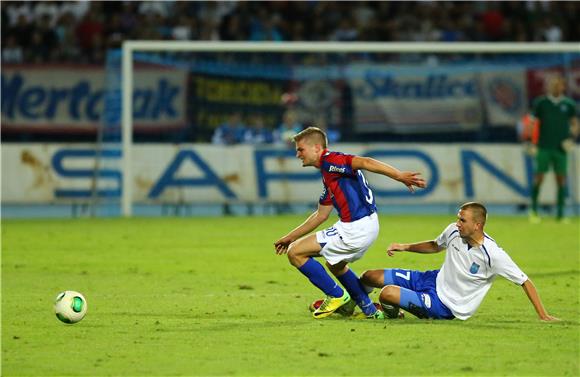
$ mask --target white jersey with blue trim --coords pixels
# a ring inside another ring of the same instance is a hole
[[[435,241],[440,247],[447,249],[445,260],[436,279],[436,291],[440,299],[451,311],[456,318],[466,320],[474,314],[490,288],[496,276],[500,275],[516,284],[521,285],[528,279],[527,275],[518,267],[504,250],[498,246],[496,242],[485,233],[483,245],[472,247],[460,237],[456,224],[454,223],[448,226]]]

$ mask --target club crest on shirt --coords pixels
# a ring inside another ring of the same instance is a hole
[[[478,272],[480,265],[479,265],[474,262],[473,262],[470,268],[470,273],[475,274]]]

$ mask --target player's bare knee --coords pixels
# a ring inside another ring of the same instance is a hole
[[[296,262],[297,264],[297,257],[294,246],[293,245],[295,244],[290,244],[288,248],[287,255],[290,264],[295,265]]]
[[[379,299],[381,302],[390,303],[397,303],[397,301],[398,287],[393,285],[387,285],[381,290],[380,294]]]
[[[301,256],[293,246],[293,244],[291,244],[288,250],[287,256],[290,263],[292,265],[297,268],[302,266],[305,262],[307,258],[302,255]]]
[[[359,278],[360,282],[366,285],[370,285],[370,278],[372,270],[367,270],[363,271]]]
[[[290,264],[296,267],[298,267],[299,262],[299,258],[293,253],[289,251],[287,254],[288,259]]]
[[[365,270],[360,276],[360,280],[362,284],[373,287],[379,287],[381,286],[380,277],[383,273],[382,270]]]

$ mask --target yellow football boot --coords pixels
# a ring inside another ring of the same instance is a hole
[[[324,318],[332,314],[338,309],[350,301],[350,296],[345,289],[342,297],[337,297],[327,296],[322,303],[319,308],[316,309],[313,313],[313,317],[318,319],[319,318]]]

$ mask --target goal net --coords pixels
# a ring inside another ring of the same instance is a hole
[[[577,44],[508,43],[288,43],[125,41],[122,51],[122,87],[112,74],[113,92],[122,93],[122,105],[106,119],[116,119],[121,131],[122,215],[132,216],[135,204],[151,204],[189,207],[216,204],[250,206],[260,204],[276,204],[278,209],[312,201],[321,188],[319,174],[302,168],[293,160],[294,152],[287,139],[297,127],[316,125],[326,129],[332,144],[343,143],[338,149],[386,160],[401,168],[419,170],[431,181],[431,187],[412,197],[395,184],[372,181],[378,204],[413,202],[428,205],[455,205],[462,200],[477,199],[504,205],[526,205],[531,183],[532,159],[526,155],[518,140],[522,116],[531,111],[532,100],[545,92],[547,79],[557,74],[562,75],[568,84],[567,94],[578,103],[580,99],[580,52]],[[577,157],[572,152],[569,204],[577,208],[578,197]],[[553,188],[541,193],[547,206],[553,202]]]

